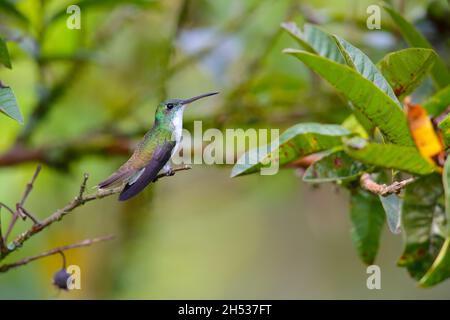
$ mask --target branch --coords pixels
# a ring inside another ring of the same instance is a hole
[[[2,206],[0,206],[0,255],[8,250],[7,249],[3,236],[2,231],[2,225],[1,214],[1,210]]]
[[[24,193],[20,202],[20,205],[23,206],[25,202],[33,188],[34,183],[36,180],[41,170],[41,165],[38,165],[36,168],[35,172],[31,180],[27,185]]]
[[[52,214],[38,224],[34,224],[30,229],[17,236],[8,247],[8,251],[0,255],[0,260],[2,260],[12,252],[21,247],[23,243],[38,233],[47,228],[54,223],[63,219],[68,214],[78,207],[83,205],[88,202],[98,199],[104,198],[122,192],[123,186],[111,189],[98,189],[95,193],[84,195],[87,181],[89,176],[86,173],[81,184],[79,194],[70,202],[62,208],[57,210]],[[183,166],[172,170],[173,173],[191,169],[189,166]],[[154,181],[168,176],[165,172],[157,176]]]
[[[33,187],[34,183],[38,176],[41,169],[41,165],[38,165],[35,171],[31,180],[27,185],[25,189],[24,193],[19,203],[16,204],[16,211],[14,212],[6,233],[4,239],[5,243],[19,217],[25,218],[25,216],[29,216],[36,224],[37,220],[24,209],[23,206],[31,191]],[[6,208],[11,212],[11,209],[4,205],[2,205]]]
[[[42,253],[34,256],[28,257],[13,263],[0,265],[0,274],[8,271],[11,269],[19,267],[27,264],[31,262],[42,258],[61,253],[61,252],[77,248],[89,246],[96,243],[100,242],[107,241],[114,239],[113,234],[108,236],[100,237],[91,239],[87,239],[77,243],[55,248],[51,250]]]
[[[19,144],[14,146],[5,153],[0,155],[0,167],[9,166],[13,166],[22,163],[34,162],[43,163],[49,166],[56,168],[64,169],[72,162],[77,159],[86,155],[99,155],[103,156],[116,155],[128,155],[132,148],[133,142],[132,137],[127,137],[123,135],[115,133],[108,133],[98,132],[80,136],[79,138],[67,142],[48,145],[32,148]]]
[[[368,173],[364,173],[360,179],[360,184],[362,188],[375,194],[383,196],[387,196],[391,194],[397,194],[404,188],[409,184],[415,181],[415,178],[412,177],[401,181],[396,181],[389,185],[376,183]]]

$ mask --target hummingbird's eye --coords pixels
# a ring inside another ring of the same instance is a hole
[[[166,105],[167,109],[171,110],[169,109],[171,109],[175,106],[173,105],[175,104],[169,103]]]

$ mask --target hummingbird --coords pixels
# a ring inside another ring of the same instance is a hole
[[[139,193],[150,183],[154,180],[160,171],[164,172],[168,175],[172,175],[173,171],[170,162],[171,157],[178,151],[182,137],[183,115],[186,106],[193,102],[206,97],[218,94],[218,92],[210,92],[187,99],[171,99],[163,102],[158,105],[156,110],[154,123],[151,129],[144,135],[143,139],[139,142],[130,158],[115,172],[105,180],[101,182],[96,186],[100,189],[108,189],[125,184],[125,185],[119,196],[119,201],[125,201],[135,196]]]

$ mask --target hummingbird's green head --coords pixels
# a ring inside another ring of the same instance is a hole
[[[193,102],[202,98],[218,94],[218,92],[212,92],[197,96],[187,99],[171,99],[163,102],[158,105],[156,112],[155,118],[158,122],[166,120],[167,121],[172,121],[175,117],[182,116],[185,106]]]

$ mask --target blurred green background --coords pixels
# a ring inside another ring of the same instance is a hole
[[[285,128],[299,122],[314,121],[334,123],[342,121],[349,114],[345,104],[334,90],[293,59],[281,53],[282,48],[298,46],[278,28],[282,21],[314,22],[354,43],[376,61],[388,52],[405,46],[386,15],[382,14],[382,30],[371,31],[366,28],[367,8],[373,1],[342,0],[324,1],[278,0],[245,0],[85,1],[81,11],[81,30],[68,30],[65,9],[71,1],[14,1],[29,21],[25,22],[0,10],[0,35],[7,39],[13,63],[13,70],[0,69],[0,80],[13,88],[25,119],[23,127],[4,116],[0,117],[0,200],[12,206],[18,201],[38,162],[45,164],[25,207],[41,219],[69,202],[77,193],[84,172],[90,173],[89,188],[106,177],[126,159],[136,141],[152,124],[156,103],[167,98],[184,98],[212,90],[220,90],[222,95],[198,103],[185,113],[185,127],[190,128],[193,120],[202,120],[205,128]],[[450,298],[450,281],[431,289],[419,289],[405,271],[394,264],[402,251],[400,235],[394,236],[385,228],[377,263],[382,269],[382,290],[368,290],[366,268],[359,260],[350,240],[347,195],[332,185],[311,186],[305,184],[294,170],[284,170],[274,176],[253,176],[229,179],[231,167],[195,165],[193,169],[162,180],[131,201],[119,204],[114,196],[89,203],[31,240],[19,251],[8,257],[9,262],[59,246],[106,234],[117,234],[115,241],[67,252],[68,264],[80,265],[82,273],[82,290],[59,292],[51,285],[52,276],[61,266],[61,256],[52,256],[0,275],[0,298],[41,299],[63,298],[134,299],[191,299],[412,298]],[[390,1],[423,31],[448,61],[448,16],[439,14],[447,1]],[[28,130],[30,135],[18,141],[27,150],[45,149],[41,159],[7,164],[5,157],[17,141],[17,137]],[[14,235],[30,226],[28,221],[18,223]],[[56,86],[60,91],[54,100],[45,100]],[[32,113],[43,100],[45,106],[41,114]],[[62,15],[48,24],[49,18],[62,10]],[[426,84],[417,95],[430,89]],[[3,224],[9,221],[3,212]]]

